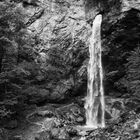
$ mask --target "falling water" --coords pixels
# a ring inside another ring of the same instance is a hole
[[[95,128],[101,127],[105,127],[104,111],[105,107],[104,99],[103,82],[102,61],[101,63],[101,29],[102,15],[97,15],[95,18],[94,22],[93,20],[92,34],[90,40],[89,53],[90,51],[90,58],[88,66],[88,87],[86,101],[85,105],[86,113],[86,127]]]

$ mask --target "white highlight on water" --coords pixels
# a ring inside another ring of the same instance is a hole
[[[92,34],[90,40],[89,50],[90,54],[90,58],[88,66],[88,85],[86,101],[85,105],[86,115],[86,127],[92,128],[96,128],[101,127],[101,128],[105,127],[105,121],[104,117],[105,107],[104,97],[103,82],[103,74],[101,57],[101,32],[102,14],[101,16],[100,14],[96,16],[94,22],[93,20]]]

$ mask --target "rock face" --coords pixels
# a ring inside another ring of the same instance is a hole
[[[11,48],[14,55],[14,59],[12,64],[18,68],[5,75],[10,77],[8,80],[12,83],[11,87],[7,84],[9,88],[15,88],[12,93],[15,93],[15,89],[20,93],[26,96],[25,102],[31,104],[40,104],[44,102],[58,102],[60,103],[65,102],[76,96],[85,96],[87,87],[87,64],[89,59],[88,48],[89,43],[88,39],[91,34],[91,24],[96,14],[100,13],[103,15],[102,32],[103,63],[104,73],[104,79],[105,95],[109,95],[115,97],[121,97],[125,94],[129,94],[132,90],[128,90],[128,85],[133,82],[125,83],[129,80],[126,65],[130,56],[130,52],[139,46],[140,30],[140,5],[139,1],[121,0],[70,0],[72,1],[64,0],[56,0],[52,1],[48,0],[32,1],[17,1],[12,1],[17,4],[15,9],[19,9],[26,15],[24,21],[24,28],[27,28],[27,32],[32,39],[26,40],[31,42],[31,46],[24,45],[18,50],[22,49],[21,54],[17,50],[18,43],[13,42],[9,42],[14,48],[6,47],[7,56]],[[9,58],[5,56],[3,61],[9,60]],[[6,66],[3,65],[4,70],[11,65]],[[34,51],[34,53],[30,50],[32,47]],[[13,56],[13,54],[9,54],[9,57]],[[33,54],[31,58],[29,54]],[[3,79],[3,74],[0,75]],[[78,121],[83,120],[79,118]],[[16,59],[20,56],[19,60]]]
[[[98,130],[91,133],[87,139],[101,139],[108,138],[108,130],[111,134],[109,137],[115,140],[120,138],[117,137],[119,132],[116,133],[116,128],[121,129],[120,133],[128,126],[122,126],[125,120],[120,117],[125,110],[133,110],[138,113],[140,112],[139,99],[139,93],[140,89],[139,85],[140,81],[139,72],[140,52],[139,48],[140,30],[140,2],[136,0],[64,0],[6,0],[15,8],[9,10],[3,20],[0,16],[0,88],[2,93],[0,96],[0,104],[1,102],[0,115],[3,117],[7,116],[12,113],[18,113],[17,109],[22,112],[21,110],[22,106],[26,105],[35,104],[39,107],[48,103],[59,103],[60,107],[55,104],[55,108],[40,110],[31,115],[28,121],[34,125],[38,125],[37,122],[47,117],[43,124],[39,122],[42,128],[41,133],[37,134],[36,140],[52,139],[67,140],[71,139],[70,137],[77,136],[73,139],[79,139],[78,137],[77,131],[67,127],[71,125],[81,125],[85,124],[84,101],[80,99],[84,97],[87,91],[87,66],[89,58],[88,46],[89,42],[88,40],[91,34],[91,29],[92,23],[96,15],[99,13],[103,15],[102,30],[102,57],[104,73],[104,81],[105,95],[119,99],[106,98],[106,112],[105,116],[107,121],[111,121],[118,120],[121,125],[120,127],[117,122],[114,127],[106,130],[101,130],[104,137],[98,135]],[[18,127],[17,118],[13,118],[4,128],[12,130]],[[7,131],[2,131],[0,135],[0,139],[4,139],[7,140]],[[5,9],[5,1],[0,1],[0,14],[4,11],[1,7]],[[12,13],[14,16],[6,21],[6,18]],[[71,104],[77,96],[80,96],[79,100]],[[124,132],[125,139],[128,131]],[[14,27],[15,20],[18,24]],[[19,136],[13,139],[21,139]],[[133,115],[132,119],[137,120]],[[24,20],[20,20],[23,15]],[[21,17],[20,12],[24,13]],[[65,106],[68,102],[69,106]],[[131,139],[134,139],[133,134]],[[16,14],[17,18],[14,17]],[[3,32],[5,36],[3,37]]]
[[[76,34],[80,29],[82,32],[82,27],[85,27],[86,23],[84,19],[85,19],[84,5],[82,0],[78,1],[73,0],[71,1],[63,0],[65,1],[47,1],[43,0],[45,1],[40,1],[40,3],[39,8],[43,10],[44,8],[44,11],[40,18],[36,19],[29,28],[30,30],[35,32],[39,34],[41,38],[42,39],[43,39],[46,44],[47,42],[47,46],[50,47],[51,44],[50,43],[51,38],[64,37],[68,36],[66,35],[75,36]],[[35,8],[28,8],[24,10],[26,10],[34,15],[39,12],[34,9]],[[87,39],[83,36],[85,35],[83,34],[78,37],[81,37],[83,39]]]
[[[94,19],[95,15],[99,13],[103,14],[102,33],[103,60],[104,72],[104,78],[105,94],[108,94],[113,91],[123,94],[128,92],[122,80],[123,80],[126,74],[125,65],[129,56],[129,52],[133,51],[138,45],[140,35],[139,32],[140,28],[139,25],[140,19],[139,15],[140,5],[138,1],[119,0],[119,1],[114,0],[108,1],[109,0],[103,1],[97,1],[87,0],[86,2],[82,1],[76,1],[74,0],[70,2],[66,1],[61,2],[57,1],[50,3],[46,3],[50,7],[49,11],[45,5],[45,1],[44,0],[41,4],[44,10],[44,14],[32,24],[29,28],[32,31],[39,33],[40,38],[48,45],[42,46],[43,49],[50,48],[55,44],[50,43],[55,39],[59,38],[60,43],[62,38],[67,41],[68,37],[72,39],[70,45],[67,46],[66,52],[70,53],[71,50],[76,52],[75,53],[80,56],[75,58],[74,53],[72,56],[65,56],[71,59],[70,57],[74,60],[70,65],[73,70],[72,73],[73,84],[67,89],[66,87],[61,91],[60,90],[60,95],[64,95],[63,100],[66,96],[76,95],[84,95],[86,92],[86,85],[87,73],[86,69],[88,61],[88,39],[91,33],[90,31],[91,29],[90,22]],[[75,42],[77,39],[82,41],[85,45],[83,47],[77,45],[77,47],[75,46]],[[52,98],[56,95],[59,87],[59,83],[54,90],[54,96],[52,93]],[[70,80],[69,78],[63,81]],[[134,36],[130,36],[131,33]],[[114,95],[112,96],[118,96]],[[119,96],[123,95],[118,95]]]
[[[73,96],[81,95],[85,94],[86,90],[86,67],[88,60],[88,50],[87,46],[90,33],[90,25],[86,22],[85,17],[85,12],[84,1],[80,0],[79,1],[75,0],[69,1],[65,0],[63,1],[57,0],[53,1],[49,1],[43,0],[45,1],[39,1],[37,7],[32,6],[26,3],[26,6],[23,6],[20,2],[19,6],[28,16],[26,19],[26,24],[28,28],[29,33],[34,36],[38,36],[42,43],[37,45],[39,49],[39,57],[35,60],[40,63],[42,68],[47,73],[45,77],[42,75],[37,75],[35,79],[39,82],[45,80],[50,83],[47,85],[43,85],[44,89],[39,91],[38,87],[34,88],[32,91],[28,88],[24,90],[28,93],[33,95],[29,95],[29,102],[35,103],[40,102],[46,101],[53,102],[59,102]],[[53,82],[49,82],[54,78]],[[55,56],[57,52],[58,56]],[[62,55],[62,58],[58,58]],[[46,89],[50,90],[46,92]],[[61,51],[64,50],[64,52]]]
[[[87,66],[89,54],[88,49],[89,37],[91,34],[91,24],[96,14],[100,13],[103,15],[102,32],[103,64],[104,70],[104,78],[105,94],[110,96],[113,92],[112,96],[119,97],[128,92],[127,85],[125,84],[127,80],[126,64],[130,55],[130,52],[137,48],[140,35],[139,33],[140,29],[139,23],[140,19],[139,13],[140,5],[138,1],[119,0],[85,0],[87,1],[79,0],[74,0],[70,1],[64,0],[63,1],[57,0],[52,1],[43,0],[39,1],[34,1],[34,3],[26,1],[18,1],[17,6],[26,16],[23,23],[27,26],[27,31],[35,40],[34,48],[36,51],[37,55],[32,56],[28,61],[34,60],[33,64],[23,62],[18,66],[24,69],[26,64],[26,71],[20,70],[17,75],[23,74],[25,78],[19,82],[22,86],[24,82],[27,86],[23,86],[22,92],[27,95],[27,102],[31,103],[52,102],[59,102],[70,99],[72,97],[81,95],[85,95],[87,87]],[[30,52],[27,45],[23,50],[26,49],[25,54],[18,54],[25,58]],[[27,82],[27,77],[30,77]]]

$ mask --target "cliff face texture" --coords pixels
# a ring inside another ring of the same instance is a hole
[[[114,0],[98,1],[86,0],[88,1],[70,1],[72,2],[64,1],[51,1],[46,4],[42,1],[40,5],[44,11],[43,15],[32,24],[29,28],[32,31],[36,32],[45,45],[43,46],[45,49],[53,46],[52,41],[58,39],[60,42],[65,39],[66,40],[71,38],[70,44],[67,47],[66,52],[75,50],[75,54],[79,55],[77,59],[73,54],[67,58],[73,58],[73,62],[70,65],[74,71],[71,73],[75,73],[76,76],[71,76],[74,81],[76,86],[73,92],[75,94],[82,94],[86,93],[86,69],[88,61],[88,39],[91,33],[92,22],[97,14],[100,13],[103,15],[102,32],[102,41],[103,55],[104,77],[105,91],[106,95],[111,94],[115,94],[111,92],[114,92],[119,96],[124,93],[131,91],[125,83],[128,79],[127,67],[126,65],[131,51],[138,47],[139,41],[139,13],[140,5],[139,1],[131,1],[123,0],[118,1]],[[81,48],[77,45],[75,46],[76,41],[81,41],[85,45]],[[80,91],[77,89],[83,89]],[[47,10],[47,6],[49,7]],[[80,52],[79,54],[78,49]]]
[[[55,84],[51,84],[51,86],[54,86],[53,93],[50,93],[53,98],[49,98],[55,102],[66,98],[74,95],[83,95],[86,90],[86,63],[88,56],[88,48],[87,46],[90,33],[90,27],[85,19],[85,9],[83,0],[78,1],[72,0],[74,1],[61,1],[57,0],[55,1],[41,1],[38,7],[40,11],[43,11],[43,14],[37,19],[28,27],[28,31],[32,34],[38,36],[42,43],[43,44],[39,44],[39,57],[41,62],[44,61],[43,65],[45,65],[45,70],[49,71],[52,75],[51,79],[55,78]],[[37,12],[36,9],[32,9],[32,7],[28,7],[24,9],[26,12],[27,8],[33,16]],[[79,91],[81,89],[82,93]],[[27,20],[31,20],[30,18]],[[47,61],[46,56],[48,59]]]
[[[8,34],[4,30],[5,41],[8,37],[9,42],[14,44],[12,49],[15,50],[14,55],[7,53],[11,52],[11,48],[7,47],[5,51],[3,51],[1,61],[1,71],[3,72],[7,70],[8,72],[14,74],[11,70],[17,67],[26,71],[20,71],[17,75],[17,68],[14,76],[10,78],[10,82],[13,82],[20,87],[19,92],[22,92],[22,94],[27,95],[27,102],[32,103],[40,103],[48,101],[51,102],[59,102],[74,95],[83,95],[86,90],[86,83],[85,85],[86,77],[86,58],[88,58],[88,49],[87,44],[90,33],[90,27],[85,19],[85,9],[83,1],[49,0],[40,1],[32,0],[26,0],[22,1],[4,1],[0,2],[2,9],[11,5],[11,9],[14,14],[19,12],[18,19],[22,20],[23,27],[15,32],[15,36],[9,38]],[[10,21],[10,17],[7,22],[7,30],[11,25],[11,29],[14,21]],[[10,8],[9,11],[7,9],[6,18],[10,15]],[[81,93],[79,91],[84,83],[84,89]],[[25,75],[22,77],[18,76],[23,72]],[[17,22],[14,26],[18,26]],[[13,32],[15,30],[11,30]],[[2,87],[5,85],[1,85]]]
[[[94,139],[105,140],[124,140],[139,140],[140,112],[140,44],[140,4],[139,0],[0,0],[0,106],[0,124],[2,128],[0,134],[0,140],[50,140],[54,139],[63,140],[79,140],[83,137],[88,140]],[[101,36],[102,40],[102,58],[104,77],[104,83],[106,106],[105,116],[106,118],[107,128],[83,133],[72,126],[85,124],[85,118],[84,101],[87,90],[87,66],[89,58],[89,39],[91,35],[92,23],[97,14],[102,14],[103,16]],[[6,130],[8,130],[8,135]]]
[[[135,66],[131,67],[129,63],[135,64],[131,60],[132,55],[132,51],[136,51],[139,45],[140,32],[140,5],[139,1],[117,0],[73,0],[69,1],[65,0],[44,0],[39,1],[35,0],[31,1],[27,0],[21,1],[7,1],[7,5],[4,0],[0,2],[3,8],[9,4],[13,5],[13,13],[22,13],[16,21],[21,20],[18,28],[20,29],[20,33],[17,29],[12,38],[4,34],[9,41],[9,45],[12,44],[13,55],[9,53],[12,48],[8,47],[5,50],[1,51],[0,65],[2,71],[14,68],[14,66],[18,66],[26,71],[24,81],[20,76],[21,84],[17,83],[22,93],[28,96],[27,102],[34,103],[49,101],[54,102],[63,100],[74,96],[85,95],[87,87],[87,65],[89,57],[88,50],[89,41],[88,40],[91,34],[91,30],[92,22],[97,14],[101,13],[103,15],[102,30],[102,38],[103,60],[105,95],[121,96],[125,93],[136,93],[134,89],[139,89],[136,85],[136,88],[133,84],[139,85],[139,77],[134,78],[131,82],[130,75],[133,75],[132,71]],[[30,76],[30,78],[25,79],[27,72]],[[6,42],[6,39],[2,39],[2,43]],[[13,28],[11,25],[7,27],[9,30],[9,27]],[[12,77],[11,83],[15,79]],[[135,56],[139,57],[139,53]],[[36,69],[32,69],[35,65]]]

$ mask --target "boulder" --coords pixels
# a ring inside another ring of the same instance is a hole
[[[107,97],[105,98],[106,106],[105,117],[107,120],[111,120],[109,119],[114,120],[115,120],[120,117],[120,115],[124,112],[126,108],[125,109],[124,102],[126,100],[119,98],[118,99],[116,98]]]
[[[56,115],[51,111],[47,110],[43,110],[45,111],[38,111],[37,113],[38,115],[43,117],[50,118]]]
[[[60,118],[65,121],[66,124],[75,124],[79,125],[78,124],[80,125],[85,123],[85,115],[84,108],[82,108],[76,104],[72,103],[73,104],[69,104],[63,107],[59,107],[61,108],[57,109],[57,113],[59,117]]]
[[[105,112],[105,119],[108,120],[112,119],[112,117],[110,113],[106,111]]]
[[[76,121],[78,124],[82,124],[86,121],[85,120],[83,117],[79,116],[76,120]]]
[[[72,137],[78,136],[78,131],[72,127],[67,127],[66,130],[71,138]]]

